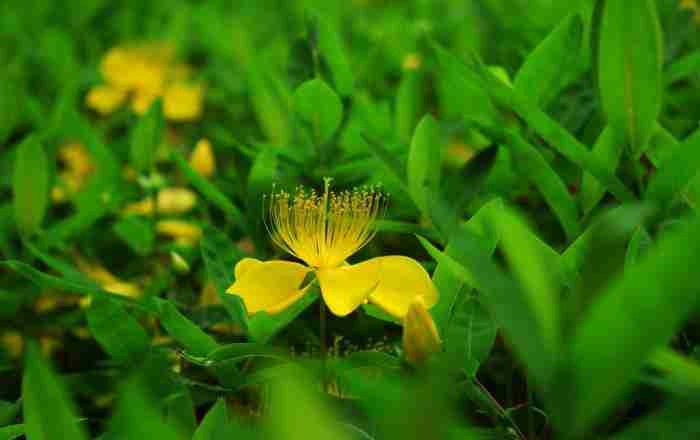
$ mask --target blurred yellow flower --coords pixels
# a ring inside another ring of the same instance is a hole
[[[104,116],[110,114],[119,108],[129,97],[131,109],[138,114],[144,114],[157,97],[163,97],[165,118],[175,121],[190,121],[200,117],[202,110],[203,90],[201,85],[188,83],[192,71],[188,65],[175,62],[175,48],[166,44],[145,44],[133,46],[114,47],[107,52],[101,61],[100,70],[105,83],[96,86],[89,91],[86,97],[86,105]]]
[[[191,210],[196,204],[197,198],[196,193],[186,188],[172,187],[160,189],[157,195],[157,208],[159,213],[169,215],[174,215],[183,214]],[[153,199],[149,197],[139,201],[128,205],[123,209],[122,213],[126,215],[132,214],[135,215],[149,215],[153,213]]]
[[[207,177],[212,177],[216,169],[216,161],[211,143],[205,138],[199,140],[189,158],[189,165],[202,176]]]
[[[202,110],[202,101],[203,89],[201,85],[194,85],[180,82],[174,83],[166,88],[163,103],[163,110],[165,117],[173,121],[182,122],[196,120],[201,116]]]
[[[437,328],[431,316],[427,310],[425,302],[422,297],[416,297],[410,304],[403,322],[403,347],[406,360],[413,365],[418,365],[422,364],[434,353],[440,350],[441,343]]]
[[[20,358],[23,352],[24,346],[24,340],[22,334],[16,331],[5,331],[0,337],[0,344],[5,352],[6,352],[10,359],[16,359]]]
[[[415,70],[419,69],[422,63],[421,57],[416,53],[408,53],[404,58],[402,62],[402,70]]]
[[[373,222],[385,207],[385,195],[374,188],[362,188],[337,193],[330,190],[330,179],[326,179],[323,195],[299,187],[294,196],[282,190],[269,196],[269,230],[273,241],[280,247],[306,264],[277,260],[263,262],[253,258],[243,258],[235,267],[235,281],[226,292],[241,296],[249,313],[264,311],[271,313],[280,312],[304,295],[311,284],[302,287],[303,281],[310,272],[314,273],[320,285],[323,299],[333,314],[345,317],[362,304],[370,301],[394,316],[401,318],[406,315],[410,303],[417,296],[421,296],[428,307],[437,302],[437,292],[424,268],[416,260],[403,256],[382,256],[352,265],[346,263],[346,259],[356,252],[372,239],[375,233]]]
[[[176,243],[186,246],[193,246],[198,242],[202,235],[202,229],[199,227],[190,223],[178,220],[161,220],[156,225],[156,230],[159,234],[167,236],[176,240]]]
[[[59,162],[63,165],[63,169],[58,173],[57,184],[52,188],[51,196],[53,203],[60,203],[65,201],[71,196],[79,191],[84,185],[94,169],[94,165],[87,151],[83,145],[79,143],[67,143],[59,148],[58,153]]]

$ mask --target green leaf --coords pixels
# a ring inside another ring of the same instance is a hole
[[[340,99],[333,90],[322,79],[312,79],[301,84],[294,93],[294,106],[301,119],[310,125],[312,134],[317,144],[323,144],[331,138],[340,125],[343,115],[343,106]]]
[[[0,440],[14,440],[20,437],[25,434],[25,424],[16,424],[0,428]]]
[[[700,420],[697,416],[700,411],[700,404],[686,399],[672,399],[660,405],[662,406],[650,414],[627,425],[623,431],[611,437],[610,440],[666,439],[683,440],[692,440],[700,437]]]
[[[440,334],[445,334],[451,317],[460,299],[459,294],[464,288],[471,289],[475,286],[472,282],[465,285],[463,280],[452,272],[448,266],[449,263],[438,261],[438,265],[433,273],[432,280],[440,294],[438,303],[430,310]],[[471,232],[480,236],[486,241],[490,256],[495,251],[498,241],[497,232],[487,227],[487,219],[504,209],[503,201],[499,199],[493,199],[480,208],[463,227]],[[444,253],[458,262],[464,263],[468,261],[468,256],[461,257],[464,251],[460,248],[460,242],[457,238],[449,241]]]
[[[5,426],[13,423],[18,415],[21,408],[21,399],[16,400],[18,401],[13,402],[9,402],[0,400],[0,426]]]
[[[130,136],[130,159],[131,163],[138,172],[143,173],[150,172],[154,164],[155,158],[155,151],[160,144],[165,123],[163,116],[162,103],[161,99],[156,99],[151,105],[145,115],[139,119]]]
[[[407,181],[409,192],[414,201],[425,216],[429,214],[429,198],[438,191],[440,184],[441,152],[441,142],[439,126],[432,115],[428,114],[422,118],[415,130],[411,143],[406,168]]]
[[[662,37],[654,0],[637,0],[632,10],[626,2],[614,1],[606,1],[600,22],[598,76],[602,105],[607,116],[609,125],[627,141],[635,158],[639,156],[646,148],[661,107],[662,85]]]
[[[576,393],[568,394],[567,400],[573,398],[573,412],[569,426],[577,433],[583,433],[597,420],[613,407],[630,387],[635,374],[654,350],[668,342],[693,309],[687,305],[697,302],[697,286],[694,264],[700,257],[700,223],[696,219],[693,224],[662,238],[658,246],[640,263],[630,268],[620,280],[611,284],[600,294],[576,332],[573,340],[570,376],[566,380]]]
[[[219,433],[227,423],[226,406],[225,400],[220,398],[216,402],[210,409],[205,416],[196,431],[192,440],[218,440],[221,438]]]
[[[350,64],[347,58],[340,35],[330,22],[317,15],[314,18],[317,31],[317,43],[320,53],[330,70],[335,88],[341,96],[349,96],[353,90],[353,77]]]
[[[472,77],[481,84],[495,102],[514,111],[540,136],[553,148],[570,161],[591,174],[613,194],[621,201],[635,201],[635,196],[587,147],[582,144],[564,128],[524,96],[495,76],[481,61],[476,54],[472,53],[470,66],[462,68],[473,72]],[[500,132],[486,121],[485,127],[491,127],[493,131]]]
[[[455,308],[444,336],[444,349],[454,360],[466,370],[468,376],[473,377],[475,376],[481,363],[487,358],[494,344],[497,332],[497,326],[491,314],[477,295],[469,294]]]
[[[231,243],[227,236],[215,228],[209,227],[200,242],[200,249],[208,276],[216,285],[218,295],[227,311],[232,322],[240,327],[243,333],[247,333],[247,312],[244,304],[240,297],[236,295],[227,294],[226,290],[233,284],[234,266],[243,257],[242,253]]]
[[[173,393],[165,398],[163,403],[164,415],[164,420],[168,425],[176,427],[183,437],[191,438],[195,432],[197,424],[194,405],[190,391],[188,387],[182,383],[178,383],[175,387],[176,388]]]
[[[398,87],[395,106],[394,117],[397,137],[404,142],[409,141],[414,130],[418,117],[423,112],[424,100],[424,78],[423,74],[412,69],[409,69],[404,71],[401,81]]]
[[[650,181],[645,194],[645,198],[658,204],[662,207],[667,207],[700,171],[700,129],[698,129],[673,150],[653,176]]]
[[[257,313],[250,317],[248,321],[249,325],[249,333],[252,339],[257,342],[262,344],[266,343],[282,330],[308,307],[318,299],[319,295],[317,289],[313,289],[304,295],[298,300],[282,312],[272,316],[263,311]]]
[[[574,199],[559,176],[550,166],[537,149],[524,140],[516,133],[508,130],[508,144],[513,155],[514,164],[524,178],[529,180],[535,185],[559,220],[569,240],[573,239],[578,233],[577,209]]]
[[[14,81],[10,80],[7,75],[3,75],[0,79],[0,108],[9,109],[13,109],[13,111],[4,111],[0,116],[0,145],[4,144],[20,122],[21,108],[21,87]]]
[[[42,146],[37,136],[29,136],[18,146],[13,171],[13,209],[18,229],[25,235],[29,235],[38,231],[44,218],[48,204],[49,186],[50,181],[48,159]]]
[[[42,358],[36,345],[30,344],[27,351],[26,363],[22,385],[23,407],[23,414],[27,440],[52,440],[57,438],[69,440],[88,439],[75,416],[73,404],[52,369]]]
[[[130,216],[121,220],[113,225],[113,229],[116,235],[127,244],[130,249],[140,256],[148,256],[153,250],[155,239],[155,235],[149,222],[136,216]]]
[[[245,217],[239,208],[213,184],[208,180],[192,169],[186,161],[178,154],[174,153],[172,157],[178,167],[188,180],[204,197],[207,200],[226,214],[228,215],[229,219],[237,225],[245,230],[246,224]]]
[[[530,99],[541,108],[546,108],[582,71],[581,67],[583,23],[578,14],[572,14],[562,21],[528,56],[516,74],[513,86],[524,96]]]
[[[673,83],[684,79],[700,71],[700,50],[697,50],[683,56],[677,60],[672,61],[665,69],[664,74],[665,85],[669,85]]]
[[[609,171],[614,173],[617,168],[619,162],[624,148],[624,144],[621,139],[616,137],[616,132],[608,125],[599,136],[592,150],[593,155],[597,157],[606,167]],[[589,173],[584,173],[581,185],[580,197],[582,208],[584,215],[588,215],[598,204],[602,199],[605,194],[605,187],[599,183],[599,181]]]
[[[548,316],[541,316],[540,312],[543,308],[538,302],[539,298],[535,298],[524,292],[516,282],[505,274],[492,260],[488,247],[484,240],[464,228],[453,238],[460,240],[459,246],[464,265],[439,250],[422,237],[418,237],[422,245],[437,262],[444,265],[465,284],[474,286],[483,296],[485,303],[521,358],[529,368],[529,373],[533,375],[537,383],[543,385],[549,383],[554,366],[556,348],[551,345],[552,337],[547,323],[553,320]]]
[[[677,353],[669,348],[663,348],[656,351],[648,360],[647,365],[652,367],[660,372],[666,380],[674,385],[684,397],[694,398],[700,390],[700,364],[695,360]]]
[[[109,355],[117,361],[126,364],[142,359],[150,350],[150,340],[148,335],[141,325],[124,308],[118,301],[98,296],[93,298],[87,313],[87,321],[91,333]]]
[[[15,272],[40,287],[59,290],[66,292],[72,292],[84,295],[92,295],[105,297],[126,303],[146,311],[156,311],[152,303],[146,301],[138,302],[130,298],[108,292],[98,287],[93,283],[80,279],[74,279],[69,277],[59,278],[40,271],[29,265],[23,262],[14,260],[0,261],[0,266],[4,266]]]
[[[629,270],[633,265],[637,264],[645,253],[652,245],[652,239],[644,227],[640,226],[634,232],[628,246],[625,258],[625,270]]]
[[[188,352],[196,356],[205,356],[212,351],[219,347],[216,341],[195,324],[180,313],[177,309],[171,302],[163,300],[157,300],[159,311],[159,315],[161,324],[172,338],[182,345]]]

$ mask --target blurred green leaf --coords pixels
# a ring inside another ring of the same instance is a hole
[[[244,256],[230,241],[227,236],[217,229],[211,227],[206,230],[200,242],[200,249],[207,273],[216,286],[218,295],[229,315],[233,323],[239,325],[243,334],[247,332],[248,325],[247,320],[247,312],[241,298],[236,295],[227,294],[226,291],[233,283],[235,264]]]
[[[21,91],[19,84],[3,75],[0,79],[0,108],[13,109],[13,111],[4,111],[0,117],[0,145],[4,145],[5,142],[15,129],[20,122],[22,100],[21,99]]]
[[[341,96],[349,96],[353,90],[353,77],[350,64],[347,58],[343,43],[337,30],[332,26],[330,22],[315,14],[314,21],[317,31],[317,44],[321,55],[331,71],[334,86]]]
[[[411,136],[414,131],[419,115],[423,113],[424,101],[423,93],[424,93],[425,80],[422,73],[413,69],[405,69],[397,92],[394,113],[394,118],[397,137],[404,142],[409,142]]]
[[[700,390],[700,365],[698,361],[682,355],[669,348],[662,348],[653,353],[646,364],[661,372],[665,379],[673,384],[677,390],[682,390],[683,397],[694,398]]]
[[[592,153],[612,172],[616,170],[624,149],[624,143],[621,138],[616,138],[616,132],[609,126],[606,127],[598,138],[592,149]],[[584,173],[581,184],[580,199],[582,208],[584,215],[588,215],[598,204],[605,194],[606,188],[594,177],[588,173]]]
[[[693,224],[674,233],[667,234],[642,262],[626,272],[623,278],[610,284],[595,302],[576,332],[572,347],[571,378],[567,379],[575,391],[571,427],[575,432],[582,433],[612,407],[630,386],[633,375],[654,350],[667,342],[692,310],[689,304],[696,304],[696,286],[693,262],[700,258],[700,223],[696,220]]]
[[[481,363],[487,358],[495,341],[498,328],[491,314],[478,295],[472,293],[466,295],[460,302],[455,305],[444,339],[444,349],[451,357],[452,361],[461,365],[469,377],[475,376]]]
[[[163,300],[157,300],[159,311],[160,322],[170,336],[183,346],[188,352],[196,356],[205,356],[219,346],[214,339],[195,324],[180,313],[175,306],[171,302]]]
[[[684,79],[700,71],[700,50],[696,50],[683,56],[679,59],[672,61],[664,70],[664,82],[666,86],[668,86],[673,83]]]
[[[428,114],[422,118],[415,130],[411,143],[406,167],[407,185],[412,198],[425,216],[429,213],[428,199],[438,191],[440,184],[441,152],[441,139],[439,127],[432,115]]]
[[[343,108],[341,100],[331,88],[322,79],[312,79],[301,84],[294,93],[294,105],[296,110],[302,119],[310,125],[313,136],[317,144],[322,144],[328,141],[338,128],[342,120],[343,114]]]
[[[151,224],[147,221],[141,218],[134,216],[129,216],[119,221],[113,225],[113,229],[116,235],[127,244],[130,249],[140,256],[147,256],[152,252],[155,240],[155,236]]]
[[[0,426],[4,426],[12,424],[15,420],[20,411],[22,403],[20,398],[16,402],[9,402],[0,400]]]
[[[209,410],[203,419],[196,431],[192,440],[218,440],[222,438],[220,433],[227,422],[226,409],[226,401],[220,398],[216,402]]]
[[[151,346],[149,336],[141,325],[124,308],[118,301],[98,296],[93,298],[87,313],[87,321],[91,333],[109,355],[117,361],[128,365],[143,358],[150,350]]]
[[[628,270],[640,261],[642,257],[651,246],[653,242],[651,237],[643,226],[639,226],[635,231],[629,243],[625,259],[625,270]]]
[[[583,23],[579,14],[575,13],[562,20],[559,24],[527,57],[515,76],[514,87],[524,96],[530,99],[541,108],[545,108],[582,72],[582,50]]]
[[[674,148],[669,157],[662,163],[661,167],[652,177],[648,185],[645,195],[646,199],[653,201],[663,207],[668,206],[698,173],[700,170],[700,130],[697,130],[681,143],[678,147]]]
[[[700,410],[700,405],[696,402],[688,401],[684,399],[672,399],[650,414],[637,421],[630,424],[621,432],[610,437],[610,440],[661,439],[665,438],[681,440],[685,439],[689,440],[698,438],[700,434],[700,418],[696,417]]]
[[[524,178],[531,181],[535,185],[559,220],[568,239],[572,240],[578,233],[577,209],[574,199],[561,179],[551,167],[537,149],[524,140],[516,132],[508,131],[508,145],[511,149],[515,166]]]
[[[13,203],[14,213],[18,229],[25,235],[29,235],[38,231],[44,218],[48,205],[49,187],[50,179],[48,158],[37,136],[29,136],[18,146],[13,171]]]
[[[145,115],[139,119],[130,136],[130,162],[137,172],[144,173],[150,172],[155,162],[155,153],[157,148],[161,142],[165,124],[162,107],[162,99],[156,99],[151,105]]]
[[[17,425],[12,425],[0,428],[0,440],[13,440],[18,438],[25,434],[25,424],[15,424]]]
[[[623,2],[606,0],[600,23],[598,77],[602,106],[607,116],[609,125],[626,140],[634,157],[638,157],[646,148],[661,107],[662,83],[662,37],[654,0],[640,0],[635,2],[635,7],[631,9]]]
[[[75,416],[75,411],[69,397],[50,366],[43,360],[36,345],[30,344],[27,351],[26,363],[22,385],[23,407],[23,414],[27,440],[52,440],[58,438],[69,440],[75,440],[88,439]]]
[[[163,406],[164,412],[164,420],[166,424],[177,428],[182,437],[191,438],[195,432],[197,423],[193,401],[188,387],[183,384],[178,384],[175,391],[165,399]]]

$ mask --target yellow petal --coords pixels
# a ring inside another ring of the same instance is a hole
[[[425,362],[429,356],[440,350],[441,343],[437,328],[432,317],[427,310],[425,303],[422,297],[418,296],[413,299],[409,306],[403,322],[403,345],[405,357],[412,365],[419,365]]]
[[[420,296],[423,300],[426,307],[430,308],[437,302],[438,294],[427,272],[417,261],[405,256],[385,256],[367,260],[379,263],[380,271],[380,281],[376,289],[371,293],[369,300],[377,305],[393,316],[401,318],[405,316],[410,304],[415,297]]]
[[[241,270],[235,270],[242,275],[227,289],[227,293],[239,295],[243,300],[250,315],[263,310],[271,314],[278,313],[302,296],[307,289],[300,289],[302,282],[310,269],[300,264],[286,261],[273,261],[263,262],[249,261],[243,264]],[[254,259],[244,259],[243,261]]]
[[[350,314],[360,305],[365,302],[370,294],[378,286],[380,271],[380,267],[375,258],[358,264],[318,270],[317,275],[324,301],[333,314],[341,317]]]
[[[124,101],[126,97],[126,93],[125,90],[105,85],[100,85],[91,89],[86,96],[86,105],[92,109],[103,115],[108,115],[115,111]]]
[[[249,258],[247,257],[240,260],[236,265],[234,269],[234,275],[237,280],[243,277],[244,273],[256,266],[263,263],[263,262],[259,260],[254,258]]]
[[[199,85],[193,85],[182,83],[176,83],[166,88],[163,100],[163,112],[167,119],[180,122],[187,121],[191,121],[196,119],[202,114],[202,102],[203,88]]]

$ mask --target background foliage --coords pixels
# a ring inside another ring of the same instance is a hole
[[[0,439],[249,438],[461,438],[577,439],[698,438],[700,434],[698,299],[695,265],[700,259],[700,221],[695,213],[700,192],[700,55],[698,43],[699,6],[692,0],[585,0],[558,2],[545,0],[279,1],[73,1],[5,0],[0,6],[0,279]],[[420,260],[430,272],[441,298],[431,312],[442,338],[442,350],[417,369],[402,358],[401,325],[370,304],[348,317],[328,321],[330,353],[325,363],[319,355],[317,290],[279,315],[247,315],[238,297],[223,293],[232,281],[234,263],[247,255],[265,259],[282,256],[267,239],[261,200],[273,187],[320,186],[325,175],[339,188],[380,182],[392,200],[375,239],[356,258],[400,253]],[[88,95],[106,81],[102,65],[110,49],[156,43],[168,48],[201,90],[201,101],[154,91],[141,112],[128,105],[97,112]]]

